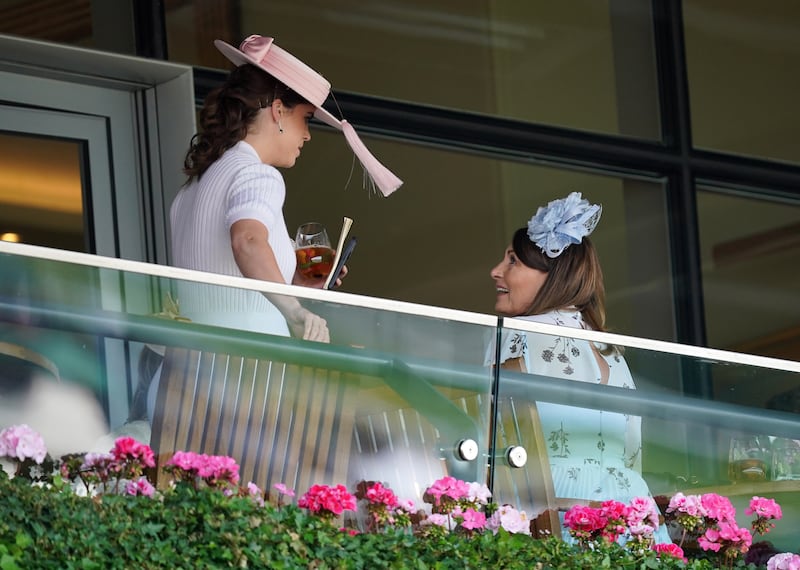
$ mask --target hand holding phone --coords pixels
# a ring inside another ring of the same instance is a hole
[[[340,278],[343,268],[350,257],[357,244],[357,236],[352,236],[348,241],[342,251],[342,253],[337,264],[332,273],[332,277],[329,282],[328,287],[329,290],[334,288],[336,281]]]

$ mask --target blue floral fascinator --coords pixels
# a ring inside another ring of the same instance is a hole
[[[552,201],[546,206],[540,207],[528,223],[528,236],[549,258],[557,258],[569,245],[580,243],[582,239],[592,233],[600,219],[602,209],[601,205],[591,204],[578,192],[572,192],[565,198]]]

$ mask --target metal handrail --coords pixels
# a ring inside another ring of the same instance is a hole
[[[397,355],[368,349],[347,347],[161,318],[103,310],[89,314],[70,307],[31,307],[0,301],[0,321],[49,328],[145,343],[240,355],[246,357],[270,359],[384,378],[392,378],[392,388],[403,390],[403,378],[413,378],[422,393],[435,400],[437,392],[429,387],[444,386],[480,393],[488,393],[493,371],[481,366],[400,359]],[[547,376],[500,370],[499,395],[607,411],[736,430],[742,430],[742,417],[748,417],[747,430],[783,437],[800,438],[800,420],[793,414],[659,392],[656,396],[646,390],[635,390],[556,379]],[[425,406],[426,398],[418,395],[408,397],[418,405]],[[432,407],[440,404],[449,409],[443,398]]]

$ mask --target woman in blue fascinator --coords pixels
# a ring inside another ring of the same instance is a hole
[[[602,207],[583,198],[580,193],[574,192],[539,209],[526,226],[516,230],[502,260],[490,273],[496,287],[495,309],[498,314],[553,325],[605,332],[605,295],[602,271],[596,251],[589,237],[600,219]],[[636,497],[650,497],[649,487],[641,475],[641,417],[631,415],[539,402],[537,406],[544,436],[548,443],[548,454],[556,496],[593,501],[615,500],[626,503]],[[521,371],[550,377],[634,389],[635,385],[628,366],[619,349],[611,345],[600,345],[584,340],[512,331],[503,338],[500,354],[501,364],[513,362]],[[655,536],[657,542],[670,542],[663,525]]]

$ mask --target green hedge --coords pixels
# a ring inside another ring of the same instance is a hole
[[[217,489],[196,489],[183,483],[155,498],[106,494],[91,498],[79,496],[57,482],[51,487],[33,486],[24,477],[9,479],[0,469],[0,569],[9,570],[18,568],[55,569],[269,568],[274,569],[361,569],[394,568],[427,569],[542,568],[586,569],[607,568],[714,568],[708,560],[681,561],[668,557],[659,560],[653,552],[637,555],[615,545],[604,546],[600,551],[583,550],[555,538],[537,539],[518,534],[498,533],[454,534],[438,537],[422,537],[394,530],[381,534],[353,534],[296,506],[259,506],[247,497],[228,497]]]

